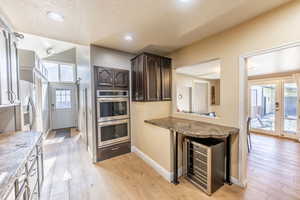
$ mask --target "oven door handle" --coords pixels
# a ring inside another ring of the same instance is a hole
[[[97,102],[128,102],[129,101],[128,98],[97,98]]]
[[[123,120],[119,120],[110,122],[104,122],[98,123],[98,126],[101,127],[112,125],[116,125],[126,123],[128,123],[130,121],[127,119]]]

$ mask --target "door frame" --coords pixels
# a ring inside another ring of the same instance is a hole
[[[239,181],[241,185],[245,187],[247,184],[247,159],[248,155],[247,144],[247,126],[246,128],[248,113],[248,72],[246,59],[250,57],[268,53],[289,48],[296,47],[300,47],[300,41],[295,42],[291,42],[276,46],[276,47],[264,49],[259,50],[246,53],[239,56],[237,61],[239,66],[239,126],[240,130],[239,145]],[[297,140],[300,142],[300,139]]]
[[[49,106],[50,118],[51,122],[50,124],[51,130],[55,130],[53,128],[53,122],[52,105],[53,96],[52,91],[53,87],[58,87],[69,86],[73,86],[74,88],[74,104],[75,102],[74,109],[75,112],[78,116],[78,103],[77,94],[76,83],[49,83],[49,100]],[[73,127],[78,127],[78,117],[75,117],[75,126]]]

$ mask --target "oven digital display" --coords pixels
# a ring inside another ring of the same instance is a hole
[[[113,97],[113,96],[117,97],[128,96],[128,92],[126,91],[98,91],[98,97],[111,97],[109,96]]]

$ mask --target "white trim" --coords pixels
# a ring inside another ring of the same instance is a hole
[[[173,173],[170,172],[164,168],[151,158],[136,147],[135,146],[131,146],[131,152],[133,152],[143,160],[149,165],[159,174],[168,181],[170,182],[172,179]]]
[[[168,181],[171,182],[172,178],[173,180],[173,175],[174,173],[167,170],[160,165],[155,161],[152,159],[147,155],[141,151],[141,150],[134,146],[131,146],[131,152],[133,152],[143,160],[149,165],[159,174]],[[178,177],[182,176],[182,168],[179,168],[178,171]]]
[[[147,155],[141,151],[141,150],[134,146],[131,146],[131,152],[137,153],[136,154],[136,155],[146,162],[149,165],[159,174],[170,183],[173,178],[173,172],[170,172],[164,168],[155,161],[152,159]],[[246,184],[241,182],[236,178],[231,176],[231,179],[232,183],[243,188],[247,185]],[[178,169],[178,177],[182,176],[183,171],[182,167]]]
[[[239,181],[240,180],[234,177],[232,175],[231,178],[230,177],[232,183],[242,188],[245,188],[246,186],[246,182],[243,183]]]

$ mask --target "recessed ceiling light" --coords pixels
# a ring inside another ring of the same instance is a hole
[[[130,35],[125,35],[124,38],[126,41],[132,41],[133,39],[134,38]]]
[[[63,22],[64,20],[64,18],[61,14],[54,12],[51,11],[47,13],[48,18],[49,18],[55,21]]]
[[[178,0],[181,2],[185,3],[191,1],[189,0]]]

